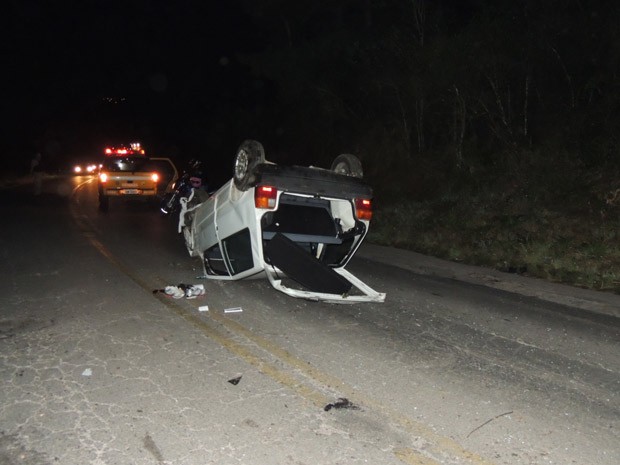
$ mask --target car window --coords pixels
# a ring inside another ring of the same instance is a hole
[[[151,171],[148,167],[150,160],[142,158],[116,158],[105,160],[104,165],[104,169],[108,171],[115,172],[134,172]]]
[[[204,262],[209,274],[226,276],[230,275],[222,257],[220,248],[219,243],[217,243],[208,249],[204,253]]]
[[[243,230],[226,238],[222,242],[223,249],[232,274],[235,275],[253,267],[252,251],[251,244],[250,232],[248,228]]]
[[[155,171],[165,176],[172,177],[174,174],[174,169],[170,162],[166,160],[150,160],[147,171]]]

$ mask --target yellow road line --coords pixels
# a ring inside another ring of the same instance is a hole
[[[381,412],[410,433],[429,441],[429,450],[440,455],[447,453],[476,465],[494,465],[482,457],[465,449],[452,439],[439,435],[426,425],[411,419],[363,394],[343,381],[315,368],[269,340],[254,333],[237,322],[215,312],[210,312],[209,317],[219,322],[233,332],[242,335],[276,357],[298,370],[308,377],[322,385],[329,386],[342,392],[343,396],[349,398],[362,405]],[[433,462],[408,461],[403,459],[412,457],[413,451],[406,449],[399,449],[399,454],[394,454],[406,463],[425,465]]]
[[[430,427],[411,419],[397,411],[363,394],[343,381],[311,366],[307,363],[271,341],[261,337],[239,323],[224,316],[216,311],[210,311],[208,317],[234,334],[241,335],[268,353],[299,371],[308,378],[319,384],[341,392],[344,397],[351,398],[357,403],[379,412],[411,434],[428,442],[426,449],[434,456],[443,457],[449,454],[454,459],[476,465],[494,465],[493,463],[476,454],[465,449],[455,441],[434,432]],[[211,325],[202,317],[192,313],[178,303],[167,298],[158,296],[158,300],[194,326],[200,329],[213,340],[278,383],[290,389],[317,407],[324,407],[331,399],[315,388],[305,385],[293,376],[257,355],[246,347],[236,342],[230,337],[223,334]],[[85,236],[100,253],[123,273],[147,292],[152,292],[152,288],[114,256],[95,236],[89,222],[72,209],[72,216],[83,232]],[[411,465],[441,465],[437,461],[411,448],[397,448],[392,451],[395,457],[404,463]]]

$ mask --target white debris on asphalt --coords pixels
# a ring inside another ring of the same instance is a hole
[[[224,313],[238,313],[243,311],[241,307],[234,307],[232,308],[228,308],[224,310]]]

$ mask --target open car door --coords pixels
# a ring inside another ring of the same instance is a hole
[[[266,245],[265,251],[273,267],[266,266],[265,270],[272,286],[278,290],[294,297],[299,297],[311,300],[324,301],[335,303],[384,302],[386,294],[377,292],[343,268],[330,268],[309,254],[284,235],[277,233]],[[279,270],[308,290],[296,289],[284,285],[279,276]]]

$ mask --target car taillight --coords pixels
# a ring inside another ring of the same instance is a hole
[[[370,199],[357,198],[359,199],[355,199],[355,205],[356,215],[358,219],[362,220],[366,220],[370,221],[372,217],[372,203]]]
[[[159,179],[159,175],[156,173],[152,173],[151,176],[151,180],[157,183]]]
[[[107,182],[108,178],[108,177],[107,173],[100,173],[99,178],[100,182],[103,183]]]
[[[277,194],[278,190],[274,187],[268,186],[258,186],[255,190],[255,207],[258,208],[270,209],[276,207]]]

